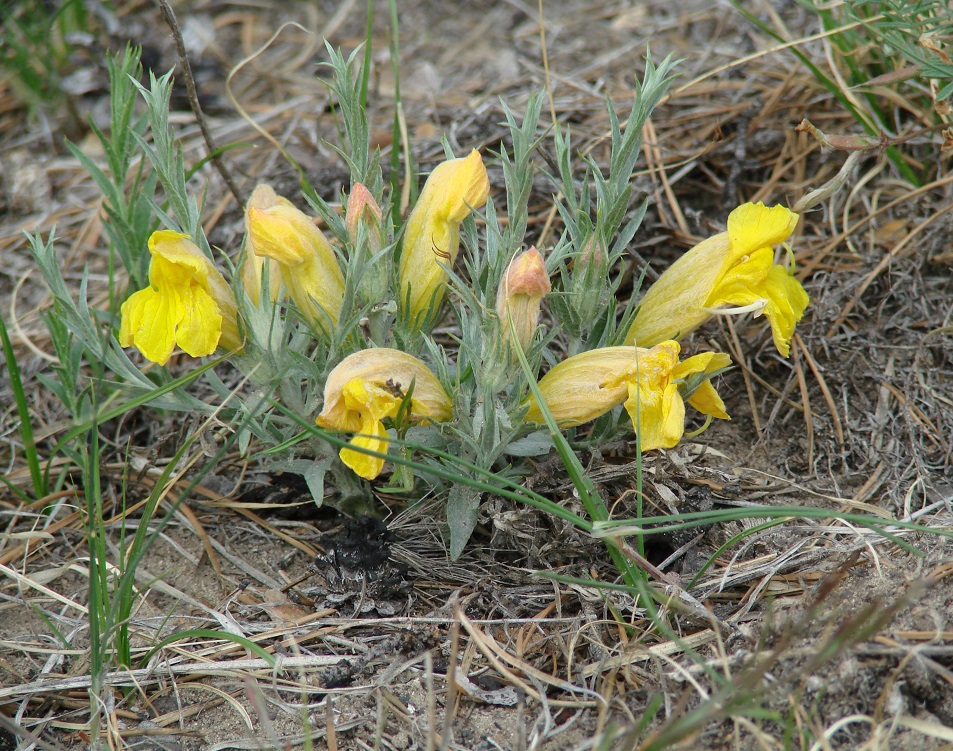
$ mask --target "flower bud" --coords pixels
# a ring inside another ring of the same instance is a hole
[[[355,183],[347,201],[345,216],[345,226],[352,243],[357,243],[359,223],[364,222],[368,229],[371,254],[375,254],[383,248],[383,234],[382,230],[383,212],[368,188],[360,183]]]
[[[453,267],[459,248],[459,226],[472,210],[480,208],[485,204],[489,194],[489,180],[480,154],[474,149],[466,158],[452,159],[437,166],[430,175],[405,226],[399,273],[401,296],[400,303],[411,323],[418,328],[425,324],[442,300],[447,280],[447,268]]]
[[[602,269],[606,263],[606,254],[595,233],[588,240],[582,250],[575,262],[574,268],[584,273],[591,266],[595,269]]]
[[[258,255],[273,259],[279,264],[283,282],[299,311],[311,322],[324,329],[337,322],[343,300],[344,277],[330,243],[309,217],[285,200],[263,209],[250,205],[247,212],[249,239]]]
[[[544,258],[535,247],[531,248],[515,257],[510,263],[504,275],[497,293],[496,311],[501,323],[504,338],[508,339],[515,333],[516,341],[524,352],[529,349],[538,326],[542,298],[551,291],[550,279],[546,271]]]

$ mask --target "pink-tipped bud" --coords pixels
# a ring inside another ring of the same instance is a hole
[[[543,257],[534,246],[512,259],[506,271],[497,294],[496,312],[500,319],[505,336],[509,336],[514,329],[517,342],[525,352],[530,346],[538,326],[542,298],[551,291],[551,286]]]
[[[345,215],[345,225],[352,242],[357,243],[359,222],[364,221],[367,225],[371,246],[371,250],[375,253],[383,247],[383,236],[382,231],[383,213],[374,196],[366,186],[356,182],[348,198]]]

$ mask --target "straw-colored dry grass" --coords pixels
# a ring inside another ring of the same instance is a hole
[[[651,727],[665,733],[698,714],[685,748],[949,748],[953,742],[953,629],[949,622],[951,558],[944,538],[898,531],[916,555],[846,522],[807,519],[754,532],[724,551],[695,582],[693,576],[718,547],[752,524],[734,522],[648,540],[648,555],[711,614],[663,607],[678,640],[660,631],[628,595],[540,578],[539,569],[581,578],[616,579],[601,543],[527,507],[488,498],[474,539],[461,561],[448,561],[439,498],[414,507],[386,496],[378,506],[396,540],[372,583],[357,574],[311,563],[319,553],[345,552],[372,533],[327,509],[314,510],[301,483],[232,455],[207,476],[173,515],[140,567],[132,628],[135,655],[177,630],[205,628],[241,634],[280,659],[277,669],[232,642],[204,637],[177,642],[142,669],[110,672],[114,703],[104,709],[113,748],[224,749],[301,747],[344,749],[639,748],[634,732],[656,696],[660,702]],[[812,303],[788,361],[776,356],[761,322],[712,325],[696,335],[731,353],[739,368],[721,381],[734,420],[713,427],[695,442],[646,459],[645,501],[663,513],[758,503],[813,506],[949,528],[953,495],[953,364],[950,153],[928,132],[903,144],[902,154],[924,179],[916,190],[875,154],[865,157],[842,191],[802,219],[793,244]],[[626,109],[645,50],[682,57],[681,76],[645,129],[644,167],[635,180],[651,204],[631,255],[661,269],[696,239],[713,233],[741,200],[792,203],[836,174],[846,155],[825,152],[795,125],[806,117],[827,133],[857,134],[858,126],[792,55],[724,4],[568,0],[546,4],[544,19],[523,2],[467,4],[425,0],[401,5],[401,91],[409,142],[422,165],[439,158],[444,134],[456,150],[493,149],[504,135],[500,96],[518,113],[531,92],[549,87],[551,115],[572,126],[575,144],[599,162],[607,157],[605,96]],[[239,116],[224,94],[225,76],[290,20],[272,46],[236,70],[231,87],[248,116],[295,156],[321,194],[332,198],[347,172],[328,145],[337,133],[315,66],[324,56],[322,37],[349,51],[364,39],[364,3],[287,4],[180,4],[180,23],[206,41],[190,58],[217,142],[255,144],[229,153],[226,161],[244,192],[261,179],[293,194],[297,177],[278,152]],[[89,716],[86,551],[72,467],[60,456],[65,491],[26,506],[0,487],[0,721],[0,747],[86,747]],[[28,116],[8,85],[0,85],[0,149],[6,193],[0,201],[0,295],[28,392],[41,455],[67,427],[65,411],[34,377],[49,367],[52,350],[40,315],[50,304],[27,252],[21,230],[56,232],[68,280],[89,269],[92,286],[103,283],[106,265],[97,189],[62,145],[64,119]],[[102,479],[115,555],[121,528],[137,525],[135,510],[119,513],[122,487],[129,507],[149,494],[162,466],[195,423],[145,411],[102,427]],[[818,35],[817,16],[799,6],[757,0],[752,10],[828,73],[840,64],[829,36]],[[581,458],[618,519],[633,515],[635,478],[631,444]],[[102,46],[132,38],[162,72],[176,60],[157,10],[149,4],[119,3],[123,24]],[[195,180],[207,192],[205,227],[213,244],[238,252],[241,209],[209,166]],[[371,122],[387,150],[394,93],[383,5],[375,21]],[[0,462],[11,485],[29,488],[8,380],[0,380]],[[540,178],[531,206],[530,241],[543,248],[559,231],[549,185]],[[901,113],[905,131],[930,118],[925,99],[899,88],[878,93]],[[545,462],[529,480],[536,489],[572,505],[572,490],[558,463]],[[183,93],[173,119],[192,160],[204,147]],[[101,116],[105,92],[95,88],[77,101],[83,112]],[[79,54],[75,69],[103,77],[97,52]],[[539,44],[541,27],[547,43],[548,76]]]

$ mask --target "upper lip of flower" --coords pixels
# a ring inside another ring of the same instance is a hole
[[[423,361],[402,351],[389,348],[369,348],[352,354],[342,360],[331,372],[326,381],[324,407],[318,419],[320,424],[332,428],[351,431],[356,429],[352,420],[348,419],[342,396],[345,385],[355,378],[393,388],[400,388],[405,394],[411,383],[415,384],[413,396],[420,416],[437,421],[448,419],[450,415],[450,399],[436,377]]]
[[[249,237],[257,254],[275,260],[280,266],[284,283],[300,312],[324,330],[328,321],[336,324],[342,305],[345,281],[340,266],[328,240],[307,215],[286,201],[262,208],[249,204],[247,215]]]
[[[264,210],[279,205],[291,205],[287,199],[277,195],[269,185],[263,183],[256,186],[245,208],[244,219],[246,234],[244,249],[244,261],[241,268],[241,278],[246,293],[255,305],[259,304],[265,265],[268,264],[269,292],[272,300],[277,300],[280,294],[281,284],[281,274],[278,262],[257,252],[251,230],[250,211],[255,210]]]
[[[620,375],[632,366],[634,358],[640,348],[626,346],[604,348],[586,351],[558,363],[541,380],[539,385],[550,411],[558,424],[565,427],[582,424],[594,419],[624,401],[627,387]],[[540,406],[531,398],[525,420],[540,423],[544,422]]]

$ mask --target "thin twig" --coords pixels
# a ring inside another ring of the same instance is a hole
[[[551,121],[555,127],[557,120],[551,80],[546,39],[546,31],[544,19],[543,4],[543,0],[538,0],[539,30],[541,50],[545,81],[550,111]]]
[[[333,655],[308,655],[281,658],[277,667],[262,659],[251,658],[242,660],[200,661],[165,665],[159,668],[123,669],[106,673],[101,678],[102,684],[109,687],[132,686],[172,675],[198,675],[204,677],[216,675],[233,676],[244,671],[260,670],[280,673],[285,670],[335,666],[342,661],[341,657]],[[31,683],[12,687],[0,688],[0,700],[41,693],[52,693],[90,688],[92,679],[89,675],[35,681]]]
[[[799,334],[795,333],[794,338],[798,345],[821,390],[823,396],[831,414],[832,424],[840,449],[843,451],[845,447],[845,437],[842,424],[832,395],[821,372],[820,368],[804,344]]]
[[[804,370],[801,366],[800,359],[800,354],[801,342],[799,338],[792,341],[792,350],[794,363],[794,369],[802,399],[802,403],[804,407],[804,417],[805,431],[808,444],[808,466],[813,468],[814,448],[813,411],[812,413]]]
[[[446,692],[444,705],[445,709],[439,747],[440,751],[447,751],[452,738],[452,731],[458,697],[458,691],[455,676],[460,644],[460,621],[458,617],[459,603],[455,596],[451,601],[452,613],[452,622],[450,636],[450,652],[446,672]],[[436,733],[436,725],[432,731]]]
[[[243,207],[247,199],[238,188],[232,177],[221,158],[208,126],[198,98],[195,83],[181,31],[172,9],[166,0],[157,0],[161,12],[172,32],[176,47],[180,66],[184,74],[189,102],[208,149],[210,159],[238,204]]]

